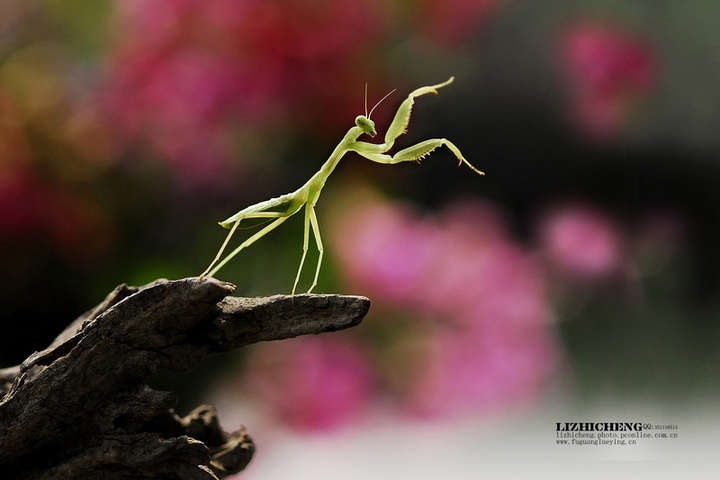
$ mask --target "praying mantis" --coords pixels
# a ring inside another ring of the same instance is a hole
[[[365,115],[356,116],[355,126],[351,127],[318,172],[296,191],[252,205],[236,213],[218,224],[231,230],[214,259],[205,271],[198,277],[214,276],[222,267],[242,250],[256,242],[305,207],[302,254],[298,271],[293,284],[292,295],[295,294],[309,247],[309,236],[312,231],[319,254],[313,282],[307,292],[310,293],[317,284],[324,253],[315,207],[326,181],[344,155],[349,152],[354,152],[371,161],[383,164],[394,164],[406,161],[419,161],[440,146],[446,146],[459,160],[458,165],[463,163],[479,175],[485,175],[465,159],[459,149],[448,140],[443,138],[426,140],[401,150],[391,156],[386,153],[392,148],[396,139],[406,132],[415,98],[429,93],[438,94],[437,90],[453,82],[454,77],[450,77],[447,81],[435,85],[421,87],[411,92],[401,104],[386,132],[383,143],[376,144],[358,140],[363,134],[373,137],[377,134],[375,124],[370,118],[373,111],[391,92],[382,99],[367,114],[367,89]],[[244,241],[221,261],[220,260],[229,242],[241,223],[249,227],[267,222],[271,222]]]

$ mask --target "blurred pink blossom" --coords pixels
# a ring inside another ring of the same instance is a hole
[[[337,249],[345,273],[349,281],[366,291],[369,296],[378,297],[400,304],[412,305],[424,290],[428,274],[437,255],[439,228],[429,223],[422,225],[417,222],[410,210],[402,207],[378,203],[369,203],[367,208],[353,213],[351,225],[338,225],[333,242],[342,248]]]
[[[565,33],[562,40],[562,60],[574,93],[575,115],[582,128],[590,135],[600,138],[604,138],[616,134],[625,123],[628,113],[630,100],[648,93],[654,84],[657,74],[657,65],[650,47],[644,42],[613,27],[589,24],[575,26]]]
[[[404,401],[410,410],[423,413],[436,413],[484,409],[510,402],[531,401],[544,381],[554,369],[559,354],[554,340],[550,309],[545,296],[543,279],[534,261],[509,235],[502,215],[491,203],[477,201],[462,203],[433,218],[423,218],[405,207],[366,198],[357,203],[365,206],[352,212],[344,211],[342,218],[352,217],[352,222],[336,221],[332,240],[338,253],[341,270],[349,283],[378,303],[416,313],[416,319],[431,329],[416,361],[420,366],[402,390],[406,393]]]
[[[424,415],[473,411],[495,411],[534,403],[542,388],[542,384],[554,370],[558,357],[556,340],[549,328],[525,325],[521,327],[505,325],[501,322],[491,323],[484,319],[478,319],[478,327],[458,330],[438,328],[427,342],[428,347],[421,362],[427,368],[420,375],[416,375],[408,387],[406,406],[412,413]]]
[[[439,314],[450,314],[461,317],[485,312],[497,320],[534,323],[547,321],[549,310],[545,304],[542,279],[539,270],[530,257],[510,239],[501,213],[489,203],[467,202],[446,211],[436,219],[423,219],[405,207],[363,200],[368,207],[352,214],[352,225],[338,224],[335,233],[338,253],[349,281],[376,298],[398,305],[419,305]]]
[[[563,273],[579,279],[590,280],[605,279],[624,273],[627,261],[623,237],[620,227],[607,215],[598,209],[587,205],[568,204],[553,209],[544,215],[540,221],[538,235],[543,250],[551,263]]]
[[[223,144],[224,112],[228,98],[235,89],[232,76],[222,59],[198,52],[182,51],[161,60],[139,55],[117,64],[113,67],[112,79],[108,82],[105,100],[116,124],[127,141],[141,139],[164,158],[172,162],[180,177],[191,178],[201,184],[214,181],[228,170],[227,157],[229,145]]]
[[[339,426],[355,418],[366,407],[374,393],[374,376],[369,359],[361,347],[349,338],[337,334],[327,337],[305,337],[253,347],[244,382],[276,415],[280,420],[295,428],[313,430],[322,430]]]
[[[424,304],[440,314],[452,313],[459,318],[473,318],[472,323],[486,318],[498,323],[543,324],[549,319],[549,308],[546,303],[542,274],[532,258],[517,244],[511,239],[503,216],[497,208],[488,202],[468,201],[449,208],[441,216],[442,237],[430,278],[425,285],[425,291],[421,292]]]
[[[103,98],[126,142],[145,144],[155,153],[172,163],[179,176],[190,183],[208,184],[223,178],[237,153],[232,137],[239,125],[255,131],[266,121],[281,112],[287,119],[298,113],[309,123],[309,114],[337,107],[342,111],[348,103],[332,92],[348,92],[344,88],[360,66],[359,58],[375,44],[383,24],[381,12],[373,1],[361,3],[345,0],[328,3],[309,0],[278,1],[274,0],[181,0],[159,0],[155,1],[125,0],[118,3],[117,37],[106,67],[106,82]]]

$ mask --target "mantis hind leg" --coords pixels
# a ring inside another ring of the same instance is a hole
[[[262,215],[251,218],[276,218],[275,220],[250,237],[237,247],[219,263],[217,263],[228,243],[241,221],[240,219],[235,223],[215,258],[208,268],[200,275],[200,279],[206,276],[212,276],[243,249],[251,245],[255,242],[274,229],[291,216],[284,213],[275,213],[271,217],[268,212]]]
[[[218,252],[213,260],[207,268],[199,277],[201,279],[208,275],[212,269],[214,265],[218,262],[222,255],[230,240],[240,223],[240,221],[235,222],[226,238],[220,248]]]

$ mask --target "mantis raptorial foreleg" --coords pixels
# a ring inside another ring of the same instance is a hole
[[[294,296],[309,248],[309,238],[311,229],[319,254],[314,279],[308,291],[309,294],[317,284],[324,253],[317,217],[314,208],[321,191],[327,179],[346,152],[353,151],[374,162],[386,164],[393,164],[405,161],[419,161],[440,146],[446,146],[463,163],[480,175],[484,174],[468,162],[454,144],[443,138],[426,140],[401,150],[393,155],[387,154],[398,137],[406,132],[415,98],[430,93],[438,94],[437,90],[452,83],[453,77],[437,85],[421,87],[411,92],[401,104],[385,135],[384,143],[376,144],[356,140],[362,135],[376,136],[375,123],[369,118],[373,110],[357,117],[353,125],[322,167],[312,178],[295,192],[262,202],[246,208],[220,223],[222,226],[231,229],[212,263],[200,277],[214,274],[243,249],[249,246],[274,229],[305,206],[303,241],[303,249],[299,268],[294,281],[292,293]],[[221,257],[231,238],[242,222],[251,220],[271,222],[236,248],[221,261]]]
[[[448,147],[456,156],[459,160],[459,164],[464,163],[477,173],[482,175],[485,174],[477,169],[464,158],[458,148],[448,140],[444,139],[430,139],[404,149],[391,156],[386,154],[381,153],[369,152],[358,149],[357,152],[364,157],[375,162],[385,164],[394,164],[406,161],[419,161],[437,148],[444,145]]]

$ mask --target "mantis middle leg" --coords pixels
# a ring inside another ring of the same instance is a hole
[[[320,270],[323,258],[324,251],[317,218],[313,205],[307,203],[305,209],[303,247],[303,251],[299,268],[293,286],[292,295],[294,295],[300,278],[306,256],[309,249],[309,235],[310,229],[312,229],[314,237],[319,254],[313,282],[307,292],[310,293],[317,284]]]

